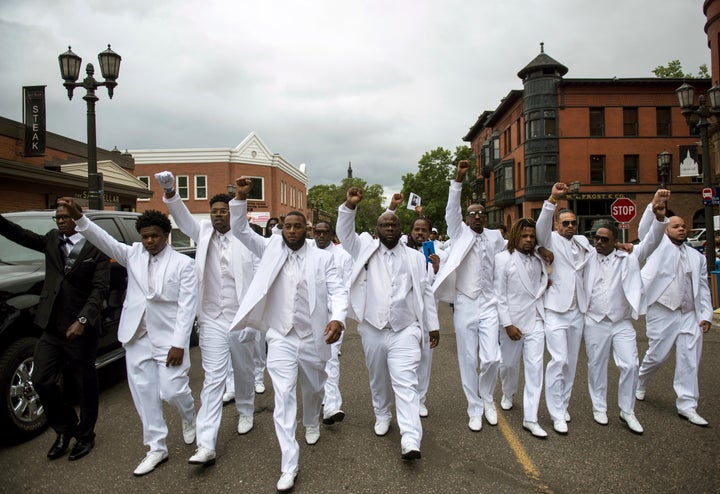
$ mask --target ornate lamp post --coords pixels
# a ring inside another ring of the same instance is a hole
[[[708,133],[708,128],[711,124],[710,117],[720,114],[720,87],[717,83],[706,93],[710,102],[710,107],[706,106],[706,100],[704,95],[699,95],[699,106],[694,106],[694,88],[685,82],[676,91],[682,113],[689,126],[696,125],[700,132],[702,147],[703,183],[705,188],[712,187],[712,182]],[[706,235],[707,241],[705,250],[708,272],[715,270],[715,261],[713,207],[707,200],[704,208]]]
[[[86,70],[87,77],[80,82],[75,82],[78,80],[82,59],[69,49],[58,57],[62,76],[70,101],[73,96],[73,92],[76,87],[86,88],[86,95],[82,97],[87,103],[87,143],[88,165],[88,200],[90,209],[104,209],[104,194],[101,174],[97,174],[97,156],[96,133],[95,104],[98,98],[95,93],[96,89],[102,86],[107,87],[109,96],[112,99],[119,72],[121,57],[110,49],[110,44],[107,49],[98,55],[102,75],[105,80],[101,83],[94,78],[95,69],[92,63],[87,63]]]
[[[667,182],[670,175],[670,170],[672,158],[672,154],[666,151],[659,154],[657,159],[658,163],[658,172],[661,180],[660,187],[662,189],[666,189]]]

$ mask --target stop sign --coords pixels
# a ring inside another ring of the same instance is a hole
[[[636,206],[634,202],[627,198],[618,198],[611,204],[611,215],[616,222],[623,223],[628,223],[636,216]]]

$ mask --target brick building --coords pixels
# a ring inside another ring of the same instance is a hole
[[[307,216],[309,210],[306,203],[308,178],[303,165],[296,167],[277,153],[273,153],[255,133],[251,133],[236,148],[130,150],[135,162],[135,175],[155,193],[152,198],[138,203],[138,210],[154,209],[167,210],[162,202],[162,193],[154,179],[154,174],[160,171],[169,170],[176,176],[176,187],[191,213],[201,219],[207,218],[209,211],[209,199],[217,193],[226,193],[232,188],[236,178],[240,176],[252,177],[254,185],[247,203],[252,222],[264,227],[269,217],[282,215],[294,210],[302,212]],[[173,231],[173,237],[176,241],[179,232]]]
[[[536,217],[554,182],[576,183],[577,192],[570,195],[566,205],[577,211],[581,232],[590,231],[596,220],[610,218],[610,206],[616,198],[625,197],[635,200],[639,215],[629,224],[627,240],[637,239],[637,227],[642,210],[651,199],[661,180],[657,156],[668,151],[672,157],[667,183],[673,194],[670,204],[672,213],[683,217],[688,225],[704,227],[704,212],[701,200],[702,176],[680,176],[680,165],[701,171],[699,138],[696,129],[690,129],[681,113],[675,92],[684,80],[651,78],[617,79],[565,79],[568,68],[550,57],[541,49],[541,53],[517,74],[523,83],[523,90],[511,90],[495,110],[483,112],[463,139],[470,143],[478,162],[477,193],[485,195],[490,223],[504,223],[508,226],[520,217]],[[710,86],[709,79],[692,80],[697,92],[704,93]]]

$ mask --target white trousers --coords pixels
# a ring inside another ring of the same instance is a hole
[[[675,345],[676,362],[673,385],[677,397],[676,406],[679,413],[697,409],[699,396],[698,373],[699,364],[702,352],[703,334],[693,310],[684,314],[677,310],[673,311],[655,302],[648,308],[646,320],[647,324],[647,335],[649,342],[649,347],[642,362],[639,372],[639,386],[645,388],[650,378],[665,360]]]
[[[255,384],[264,384],[264,373],[266,366],[266,357],[267,351],[266,347],[265,332],[251,328],[246,328],[255,330],[255,336],[254,349],[252,357],[254,367],[253,372]],[[225,385],[225,391],[229,393],[235,393],[235,379],[233,373],[232,359],[228,364],[227,375]]]
[[[268,346],[267,367],[273,386],[275,399],[274,420],[276,433],[281,451],[281,472],[286,473],[297,472],[299,460],[299,445],[295,437],[297,421],[297,382],[299,377],[301,387],[303,415],[303,423],[305,427],[319,425],[323,394],[326,377],[325,369],[326,361],[318,355],[314,335],[309,335],[301,339],[293,329],[287,336],[272,328],[265,334]]]
[[[468,404],[467,412],[469,417],[479,416],[483,414],[484,408],[483,400],[492,401],[498,375],[501,357],[499,347],[498,330],[499,324],[496,305],[480,306],[477,301],[458,293],[454,306],[454,319],[459,368],[463,391],[466,397]]]
[[[192,421],[194,416],[194,402],[189,385],[188,373],[190,368],[190,358],[188,349],[185,349],[182,365],[166,367],[166,361],[169,348],[157,348],[151,342],[146,332],[144,335],[125,344],[127,377],[132,397],[143,427],[143,443],[150,448],[151,452],[168,452],[166,440],[168,432],[168,428],[163,416],[163,400],[176,408],[184,421]]]
[[[325,415],[341,410],[342,406],[342,397],[339,386],[340,376],[340,364],[339,357],[341,349],[341,345],[344,337],[344,330],[339,339],[331,345],[331,357],[327,362],[325,367],[327,378],[324,389],[324,406],[323,411]]]
[[[499,328],[501,357],[500,370],[500,376],[502,391],[505,396],[512,397],[517,391],[519,386],[520,366],[520,357],[523,356],[524,372],[524,386],[523,399],[524,421],[537,422],[537,418],[543,382],[543,363],[545,340],[543,320],[537,319],[535,330],[523,334],[520,340],[514,341],[509,338],[504,328]]]
[[[606,319],[600,322],[595,321],[589,317],[585,318],[584,338],[588,363],[588,384],[593,410],[607,412],[607,370],[610,351],[612,345],[614,361],[619,371],[618,396],[618,406],[622,412],[634,414],[635,395],[638,379],[638,356],[635,330],[630,319],[621,320],[613,323]]]
[[[202,316],[199,320],[199,342],[204,373],[204,382],[200,397],[201,405],[197,417],[197,445],[214,451],[222,416],[222,399],[228,367],[232,362],[236,409],[241,416],[252,416],[254,411],[253,364],[252,358],[257,331],[249,327],[240,331],[228,332],[231,322],[221,318],[215,319]]]
[[[577,309],[561,313],[546,309],[545,328],[546,346],[551,358],[546,367],[545,380],[545,395],[548,411],[553,421],[563,419],[568,408],[575,376],[584,323],[584,315]]]
[[[421,350],[421,357],[418,370],[418,393],[420,405],[425,405],[430,382],[433,350],[430,347],[429,336],[426,332],[424,335],[424,341]]]
[[[401,434],[401,446],[407,448],[419,448],[422,437],[422,427],[419,414],[418,379],[418,368],[420,360],[422,337],[422,331],[418,325],[412,325],[399,331],[381,330],[363,321],[358,326],[358,331],[361,337],[369,379],[373,406],[376,419],[389,420],[392,416],[392,395],[394,391],[398,426]]]

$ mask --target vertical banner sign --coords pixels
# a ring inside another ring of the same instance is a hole
[[[25,127],[24,150],[25,157],[31,157],[44,156],[46,147],[46,119],[45,86],[23,86],[23,119]]]
[[[701,158],[698,154],[697,145],[687,146],[679,145],[680,171],[680,177],[696,177],[701,175],[701,165],[702,163]]]

